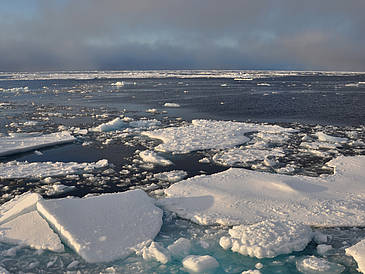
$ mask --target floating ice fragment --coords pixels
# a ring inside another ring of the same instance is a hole
[[[352,256],[357,263],[358,265],[358,270],[362,272],[363,273],[365,273],[365,239],[354,245],[346,249],[346,255],[351,256]]]
[[[154,177],[155,178],[162,181],[167,181],[172,183],[180,181],[186,177],[187,176],[187,172],[182,170],[172,170],[174,171],[169,171],[155,174]]]
[[[176,257],[181,259],[189,255],[191,248],[191,241],[185,238],[180,238],[177,240],[172,244],[167,247],[167,248],[171,253],[172,256]]]
[[[322,258],[319,258],[314,256],[310,256],[308,257],[301,258],[296,261],[296,263],[297,269],[301,272],[307,274],[337,274],[343,272],[345,268],[344,266],[339,264],[330,262]]]
[[[156,154],[156,152],[148,150],[147,150],[139,153],[139,155],[142,159],[144,162],[151,163],[158,165],[165,166],[171,165],[173,164],[171,161],[164,158]]]
[[[321,254],[322,255],[328,252],[328,251],[333,249],[331,245],[321,244],[317,246],[317,250],[318,254]]]
[[[337,143],[347,142],[348,140],[348,138],[344,138],[331,136],[327,135],[322,132],[318,132],[314,134],[313,134],[319,141],[326,142],[333,142]]]
[[[170,252],[166,249],[160,244],[156,242],[152,242],[149,247],[146,247],[145,245],[141,251],[143,259],[148,260],[155,260],[162,263],[162,264],[166,264],[167,262],[171,261],[171,257]]]
[[[276,222],[264,221],[253,225],[244,225],[236,226],[229,230],[230,237],[223,236],[220,241],[220,245],[225,249],[231,248],[232,252],[237,252],[241,254],[261,259],[264,258],[272,258],[282,254],[288,254],[294,251],[302,251],[312,239],[312,231],[309,226],[288,221],[289,222]]]
[[[219,264],[215,258],[211,256],[207,255],[203,256],[195,255],[190,255],[186,257],[185,257],[182,262],[184,267],[195,272],[198,272],[210,270],[219,267]]]
[[[94,132],[105,132],[117,130],[125,126],[125,123],[118,117],[113,120],[106,123],[104,123],[94,128],[89,129],[89,131]]]
[[[144,191],[140,190],[133,190],[121,193],[106,194],[84,198],[69,198],[46,200],[37,203],[37,209],[50,224],[55,231],[59,234],[63,242],[73,249],[88,262],[106,262],[125,258],[132,253],[134,247],[155,237],[160,230],[162,223],[162,210],[158,208],[154,205],[154,199],[148,197]],[[100,241],[101,237],[105,237],[105,241]]]
[[[119,82],[113,83],[110,85],[120,86],[124,86],[124,82],[122,81],[123,82],[117,81]]]
[[[258,270],[246,270],[248,271],[244,271],[240,274],[263,274]]]
[[[180,107],[180,105],[176,103],[165,103],[164,106],[167,107],[176,108]]]

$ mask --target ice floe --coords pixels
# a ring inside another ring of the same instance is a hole
[[[183,265],[186,269],[191,270],[195,272],[200,272],[210,270],[219,267],[219,264],[217,260],[213,257],[209,255],[202,256],[196,255],[190,255],[186,257],[185,257],[182,262]]]
[[[243,144],[250,140],[245,134],[251,132],[261,131],[269,133],[292,132],[297,131],[289,128],[285,128],[275,125],[263,125],[226,121],[198,120],[193,120],[190,126],[173,127],[144,132],[142,134],[150,137],[151,138],[161,139],[163,143],[154,148],[158,151],[180,153],[187,153],[198,150],[211,149],[213,148],[218,149],[230,148],[236,145]]]
[[[106,262],[125,258],[134,252],[136,246],[142,247],[153,239],[159,233],[162,223],[162,210],[154,205],[154,199],[148,197],[143,190],[132,190],[126,192],[79,198],[68,197],[61,199],[44,200],[37,194],[28,192],[14,199],[0,207],[1,216],[0,235],[0,241],[7,243],[24,245],[39,249],[46,249],[60,253],[64,250],[60,239],[88,262]]]
[[[151,163],[157,165],[166,166],[174,164],[170,161],[171,160],[166,159],[161,156],[157,155],[156,152],[148,150],[147,150],[139,153],[139,155],[144,162]]]
[[[39,149],[40,148],[62,144],[76,141],[76,138],[71,135],[70,132],[65,131],[61,132],[49,134],[29,133],[16,133],[10,134],[10,137],[4,137],[0,138],[0,156],[6,156],[18,153],[21,153]]]
[[[155,178],[162,181],[167,181],[172,183],[180,181],[186,177],[187,176],[187,172],[182,170],[171,170],[173,171],[168,171],[155,174],[154,173],[154,178]]]
[[[358,270],[362,272],[363,273],[365,273],[365,239],[355,245],[350,247],[346,249],[346,255],[352,256],[354,258],[358,265]]]
[[[328,261],[323,258],[319,258],[314,256],[308,256],[297,260],[296,263],[297,269],[301,272],[307,274],[314,274],[318,273],[329,274],[337,274],[341,273],[346,269],[343,265],[335,263]]]
[[[263,221],[253,225],[245,225],[235,226],[229,230],[230,237],[225,236],[220,239],[220,245],[225,249],[231,248],[232,252],[237,252],[241,254],[261,259],[264,258],[272,258],[282,254],[288,254],[294,251],[300,251],[304,249],[311,240],[313,235],[312,230],[309,226],[299,223],[289,221],[283,222]]]
[[[71,162],[67,163],[61,162],[35,162],[31,163],[25,162],[12,161],[5,163],[0,163],[0,178],[4,179],[23,178],[41,178],[53,176],[64,176],[69,174],[82,173],[90,172],[90,171],[108,166],[108,160],[104,159],[97,162],[89,163],[81,163]]]
[[[241,224],[251,224],[266,220],[290,220],[310,225],[325,226],[342,226],[365,225],[365,212],[364,199],[365,191],[363,186],[364,180],[365,156],[346,157],[342,156],[331,161],[327,164],[335,169],[334,175],[322,177],[292,176],[260,172],[236,168],[230,168],[229,170],[211,175],[201,175],[174,184],[165,190],[167,198],[157,201],[158,205],[168,210],[175,212],[182,217],[203,225],[216,224],[230,225]]]
[[[161,122],[155,119],[143,119],[136,121],[131,120],[126,117],[122,119],[118,117],[108,122],[104,123],[101,124],[96,127],[92,128],[89,129],[90,132],[106,132],[120,130],[122,129],[127,130],[127,128],[131,127],[132,128],[142,128],[147,129],[151,128],[152,129],[157,126],[161,126]]]
[[[164,107],[176,108],[180,107],[180,105],[176,103],[166,103],[165,102]]]

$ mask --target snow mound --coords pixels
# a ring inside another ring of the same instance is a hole
[[[41,135],[42,134],[19,133],[15,133],[11,135],[14,137],[4,137],[0,138],[0,156],[4,156],[31,151],[45,147],[52,146],[60,144],[69,143],[76,141],[76,138],[72,136],[69,132],[63,130],[63,132]]]
[[[352,157],[340,157],[331,161],[327,164],[334,167],[335,175],[324,177],[293,176],[253,171],[244,169],[232,168],[216,174],[196,176],[171,185],[165,192],[167,198],[158,200],[157,204],[165,209],[176,213],[181,217],[191,220],[199,224],[208,225],[217,224],[228,225],[251,224],[266,220],[276,221],[285,219],[317,226],[365,226],[365,205],[364,201],[365,191],[363,184],[365,176],[365,156],[356,156]]]
[[[274,133],[295,131],[293,129],[283,128],[279,126],[259,125],[255,124],[226,121],[197,120],[193,120],[191,125],[187,126],[166,128],[141,133],[152,138],[160,139],[164,142],[154,149],[158,151],[179,153],[181,154],[188,153],[192,151],[217,148],[215,149],[222,149],[232,147],[236,145],[243,144],[251,139],[243,135],[249,132],[262,131]]]
[[[83,198],[68,198],[49,200],[43,200],[37,203],[37,209],[44,218],[49,222],[51,226],[60,236],[63,242],[73,249],[84,259],[88,262],[94,263],[111,261],[125,258],[132,253],[135,246],[152,239],[157,235],[160,230],[162,223],[162,210],[154,206],[154,199],[148,197],[144,191],[140,190],[133,190],[121,193],[107,194]]]
[[[358,265],[358,270],[362,272],[363,273],[365,273],[365,239],[355,245],[350,247],[346,249],[346,255],[352,256],[357,263]]]
[[[297,269],[301,272],[307,274],[338,274],[343,272],[345,268],[344,266],[336,263],[330,262],[324,259],[315,257],[316,256],[312,256],[308,257],[305,257],[298,260],[296,262]]]
[[[102,168],[108,166],[108,160],[104,159],[97,162],[89,163],[81,163],[71,162],[67,163],[61,162],[33,162],[33,163],[13,161],[6,163],[0,163],[0,178],[4,179],[23,178],[38,178],[56,176],[62,176],[70,174],[78,173],[82,173],[89,172],[95,169]]]
[[[309,226],[288,221],[289,222],[278,222],[264,221],[253,225],[244,225],[236,226],[229,230],[230,237],[222,237],[220,240],[220,245],[225,249],[231,248],[232,252],[237,252],[243,255],[247,255],[251,257],[255,257],[260,259],[265,258],[272,258],[282,254],[288,254],[294,251],[300,251],[304,249],[311,240],[313,235],[311,228]]]
[[[105,132],[117,130],[125,126],[125,123],[118,117],[113,120],[106,123],[104,123],[96,127],[89,129],[89,131],[94,132]]]
[[[141,160],[148,163],[152,163],[157,165],[166,166],[174,164],[171,161],[164,158],[156,154],[156,152],[148,150],[147,150],[139,153],[139,156],[143,159]]]

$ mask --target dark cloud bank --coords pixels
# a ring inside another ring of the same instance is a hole
[[[264,69],[365,71],[365,17],[363,13],[365,6],[365,0],[334,1],[330,0],[313,1],[271,0],[257,0],[253,1],[237,0],[222,1],[212,0],[176,0],[137,0],[131,1],[65,0],[53,1],[43,0],[35,1],[32,9],[27,13],[16,11],[16,5],[24,5],[26,1],[14,0],[13,9],[0,12],[0,71],[76,70],[113,69]]]

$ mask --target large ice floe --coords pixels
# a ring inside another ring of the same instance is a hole
[[[0,138],[0,156],[4,156],[31,151],[45,147],[57,145],[66,143],[70,143],[76,141],[76,138],[66,131],[55,133],[50,134],[30,133],[10,133],[8,137],[4,137]]]
[[[108,160],[104,159],[97,162],[87,163],[82,163],[70,162],[66,163],[62,162],[35,162],[31,163],[25,162],[12,161],[5,163],[0,163],[0,178],[3,179],[26,178],[42,178],[56,176],[63,176],[71,174],[80,173],[78,174],[85,173],[101,168],[108,166]]]
[[[226,225],[251,224],[266,220],[290,220],[316,226],[342,226],[365,225],[364,184],[365,156],[356,156],[354,157],[340,157],[330,161],[328,165],[335,168],[334,175],[323,177],[290,176],[286,175],[251,171],[245,169],[231,168],[226,171],[210,175],[204,175],[193,177],[175,184],[165,190],[168,198],[158,201],[159,205],[168,210],[175,212],[180,216],[204,225],[219,224]]]
[[[163,143],[154,148],[157,151],[179,153],[181,154],[188,153],[192,151],[208,149],[221,149],[230,148],[236,145],[243,144],[250,140],[245,134],[258,131],[270,133],[293,132],[297,130],[285,128],[275,125],[261,125],[250,123],[244,123],[228,121],[195,120],[194,120],[193,120],[190,126],[174,127],[159,129],[152,131],[143,132],[142,134],[150,137],[151,138],[161,139]]]
[[[122,259],[134,252],[136,246],[140,247],[147,243],[157,235],[162,225],[162,210],[154,205],[154,199],[148,197],[143,190],[132,190],[123,193],[105,194],[98,196],[90,196],[82,198],[76,198],[70,197],[61,199],[45,200],[38,194],[28,192],[8,202],[0,207],[0,241],[7,243],[18,244],[38,249],[46,249],[61,253],[64,249],[61,240],[88,262],[94,263],[99,262],[106,262],[118,259]]]

